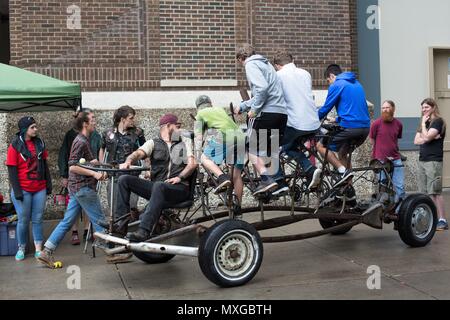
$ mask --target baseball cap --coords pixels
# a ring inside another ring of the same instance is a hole
[[[162,116],[159,121],[159,125],[162,126],[168,124],[179,124],[178,119],[179,118],[175,115],[169,113]]]
[[[195,103],[197,108],[204,107],[211,107],[212,105],[211,99],[206,95],[201,95],[196,99]]]

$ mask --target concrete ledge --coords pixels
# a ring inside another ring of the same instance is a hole
[[[226,91],[222,90],[213,91],[209,90],[175,91],[128,91],[106,92],[83,92],[82,95],[83,106],[92,108],[96,110],[114,110],[123,105],[129,105],[139,110],[152,109],[161,109],[159,110],[181,108],[179,109],[195,108],[195,100],[199,95],[204,94],[210,96],[214,106],[228,107],[231,101],[234,105],[238,105],[242,101],[238,89],[231,89]],[[317,106],[323,105],[327,94],[327,90],[313,90],[315,101]]]
[[[185,80],[167,79],[160,82],[161,87],[210,87],[214,86],[221,87],[226,87],[228,86],[233,87],[237,87],[237,80],[231,79],[219,79],[197,80]]]

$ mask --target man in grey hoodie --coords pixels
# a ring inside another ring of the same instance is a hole
[[[282,86],[274,68],[271,64],[268,59],[256,53],[253,47],[247,43],[237,49],[236,58],[245,68],[246,76],[249,83],[252,94],[252,99],[241,102],[240,107],[235,109],[235,113],[247,112],[249,120],[250,142],[249,158],[256,168],[261,178],[261,183],[253,194],[255,195],[269,191],[274,195],[279,195],[289,189],[281,173],[279,161],[279,139],[284,133],[287,121],[287,106],[284,98]],[[270,156],[272,176],[267,169],[265,163],[264,158]],[[276,138],[276,150],[270,150],[272,145],[272,138]],[[253,147],[257,143],[258,148]],[[260,139],[265,139],[261,143]]]

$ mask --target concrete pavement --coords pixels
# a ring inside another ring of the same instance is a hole
[[[106,263],[104,254],[97,250],[97,258],[93,259],[87,254],[83,254],[80,246],[72,247],[67,236],[54,255],[64,263],[63,269],[51,270],[40,266],[30,254],[23,262],[16,262],[13,257],[0,257],[0,299],[194,299],[262,299],[422,299],[450,299],[450,231],[436,233],[431,243],[423,248],[410,248],[403,243],[392,225],[384,225],[384,230],[375,230],[363,225],[354,227],[348,234],[341,236],[329,235],[302,241],[264,245],[264,259],[258,274],[250,283],[242,287],[226,289],[218,288],[203,276],[196,258],[177,256],[166,264],[148,265],[133,257],[131,263],[112,265]],[[321,229],[317,221],[306,221],[271,231],[264,231],[261,235],[276,235]],[[368,266],[377,265],[381,272],[381,290],[371,290],[367,289]],[[78,266],[81,274],[81,289],[69,289],[72,274],[68,273],[68,266]],[[450,212],[450,192],[445,194],[447,212]]]

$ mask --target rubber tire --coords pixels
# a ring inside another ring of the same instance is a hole
[[[323,229],[327,229],[347,222],[348,221],[342,221],[326,219],[323,218],[318,220]],[[344,229],[339,231],[332,232],[329,234],[336,235],[343,235],[349,232],[353,227],[348,227]],[[356,200],[352,200],[352,201],[346,203],[351,206],[355,206],[357,204]]]
[[[412,247],[422,247],[428,244],[432,239],[436,231],[436,227],[438,219],[437,216],[437,210],[435,205],[432,199],[428,195],[424,194],[411,194],[406,197],[403,201],[399,210],[399,218],[398,229],[399,235],[403,242],[408,245]],[[411,221],[414,210],[419,204],[425,204],[429,206],[432,211],[433,217],[433,225],[431,230],[427,237],[423,239],[417,238],[413,233],[410,227],[411,225]]]
[[[213,283],[221,287],[232,287],[244,285],[254,277],[260,268],[263,258],[263,245],[259,234],[255,228],[247,222],[240,220],[225,220],[215,224],[206,231],[200,239],[198,260],[199,265],[204,275]],[[242,236],[242,231],[246,232],[245,237],[252,242],[252,246],[255,255],[251,264],[243,276],[233,279],[225,276],[216,268],[215,259],[217,246],[224,236],[228,236],[234,232],[241,233]],[[250,240],[248,234],[252,235]]]
[[[323,219],[319,219],[319,222],[323,229],[327,229],[341,224],[346,223],[344,222],[335,220],[331,220],[325,219],[321,218]],[[343,235],[349,232],[353,227],[351,226],[339,231],[332,232],[329,234],[336,235]]]
[[[133,251],[134,256],[135,256],[139,259],[149,264],[154,264],[165,263],[175,257],[175,255],[169,254],[165,254],[151,253],[143,252]]]

